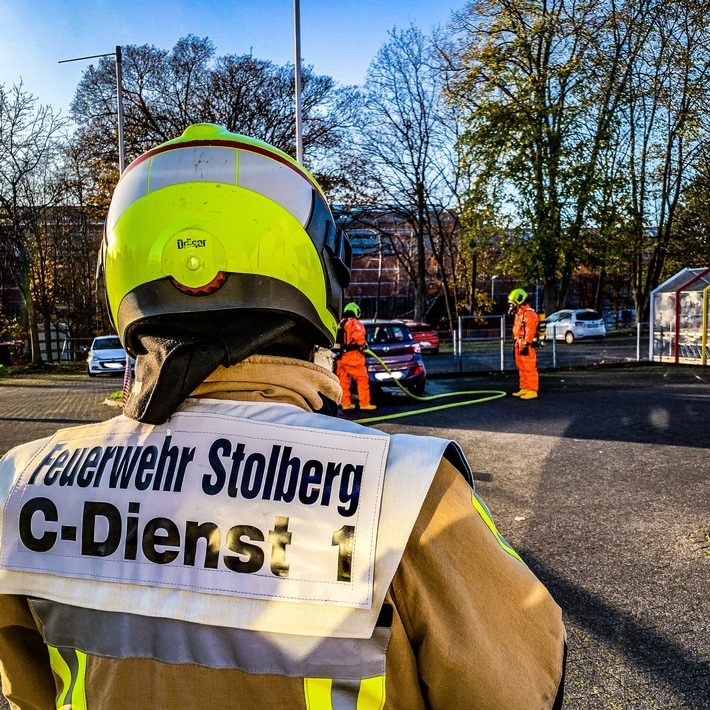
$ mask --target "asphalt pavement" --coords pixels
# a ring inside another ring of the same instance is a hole
[[[565,708],[586,709],[710,710],[710,431],[710,368],[645,364],[645,366],[542,372],[540,398],[524,402],[511,397],[374,424],[385,431],[428,434],[455,439],[461,444],[475,472],[477,490],[487,504],[500,531],[550,589],[563,610],[569,642]],[[17,443],[50,434],[60,427],[109,418],[117,413],[102,403],[106,393],[120,389],[121,381],[76,377],[17,381],[0,378],[0,455]],[[479,389],[511,392],[517,388],[514,374],[447,376],[443,373],[428,382],[427,394]],[[397,393],[381,400],[377,414],[396,413],[451,401],[416,403]]]

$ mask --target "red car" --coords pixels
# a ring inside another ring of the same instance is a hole
[[[386,371],[378,361],[366,354],[366,363],[371,391],[376,393],[384,388],[397,387],[397,381],[415,395],[423,395],[426,379],[426,371],[422,358],[420,347],[405,323],[399,321],[363,320],[367,333],[366,338],[369,349],[381,360],[385,363],[390,372]]]
[[[420,344],[422,353],[438,354],[440,345],[439,337],[437,331],[429,324],[421,322],[405,322],[416,342]]]

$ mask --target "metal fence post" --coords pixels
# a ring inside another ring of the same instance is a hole
[[[458,352],[459,358],[462,354],[462,337],[463,331],[462,320],[462,316],[459,316],[458,321]]]
[[[463,333],[462,316],[459,316],[458,321],[458,331],[456,341],[457,354],[456,363],[456,367],[457,371],[462,371],[462,337]]]
[[[556,324],[553,324],[552,329],[552,369],[556,369],[557,366],[556,361]]]
[[[637,325],[637,338],[636,357],[636,361],[640,363],[641,339],[641,323],[637,321],[636,327]]]
[[[505,370],[505,316],[501,316],[500,339],[500,370],[503,371]]]

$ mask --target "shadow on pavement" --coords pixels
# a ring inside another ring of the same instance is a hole
[[[616,647],[640,672],[647,672],[688,702],[690,707],[707,710],[710,705],[710,662],[671,640],[653,628],[646,627],[631,615],[623,612],[563,577],[529,553],[521,553],[528,565],[550,591],[567,616],[578,626],[587,630],[609,647]]]

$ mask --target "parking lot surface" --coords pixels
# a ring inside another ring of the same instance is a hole
[[[436,435],[460,442],[476,475],[477,486],[501,532],[550,589],[563,610],[569,641],[566,707],[583,710],[710,709],[710,621],[708,593],[710,574],[710,436],[706,419],[710,408],[710,369],[649,364],[645,366],[542,373],[540,398],[522,402],[512,397],[375,424],[384,431]],[[101,403],[107,393],[121,388],[121,381],[77,378],[16,381],[0,378],[0,454],[15,444],[52,433],[59,427],[110,418],[117,412]],[[514,374],[445,377],[444,373],[427,384],[427,394],[476,389],[517,390]],[[387,396],[377,414],[422,408],[402,395]]]

